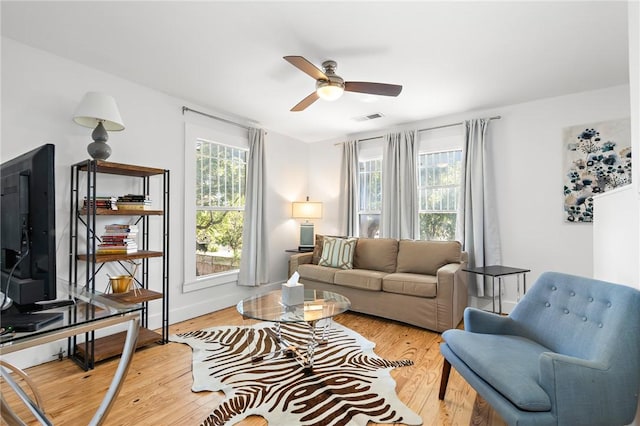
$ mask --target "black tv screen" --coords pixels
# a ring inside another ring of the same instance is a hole
[[[17,304],[28,304],[56,298],[55,206],[55,145],[46,144],[0,165],[1,194],[0,205],[1,215],[0,252],[0,289]]]

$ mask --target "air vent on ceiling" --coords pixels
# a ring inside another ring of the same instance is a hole
[[[384,116],[383,115],[382,113],[376,113],[372,114],[358,117],[355,117],[353,120],[360,122],[365,121],[367,121],[380,118]]]

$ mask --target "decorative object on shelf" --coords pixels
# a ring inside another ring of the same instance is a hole
[[[297,219],[303,219],[306,221],[300,225],[300,237],[299,250],[312,250],[315,245],[314,238],[314,224],[308,221],[311,219],[322,219],[322,202],[310,202],[308,195],[305,202],[292,202],[292,218]]]
[[[113,293],[124,293],[129,291],[131,286],[132,280],[132,276],[126,275],[122,275],[118,276],[109,276],[109,287]]]
[[[105,160],[111,155],[111,147],[107,144],[108,136],[107,131],[121,131],[125,128],[114,98],[103,93],[97,92],[87,92],[84,96],[74,115],[74,121],[78,124],[85,127],[93,128],[92,137],[94,141],[88,145],[87,150],[91,157],[97,160]]]
[[[112,293],[125,293],[133,290],[134,296],[137,296],[140,291],[138,289],[135,280],[135,276],[138,268],[141,264],[130,260],[129,259],[128,263],[134,265],[133,270],[129,275],[109,276],[109,282],[106,293],[108,293],[109,288]]]
[[[573,126],[563,129],[564,159],[564,200],[565,222],[593,222],[593,201],[592,196],[631,183],[631,155],[630,118]]]

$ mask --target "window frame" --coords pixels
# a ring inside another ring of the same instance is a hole
[[[206,288],[237,283],[240,270],[227,271],[200,277],[196,276],[196,244],[195,221],[197,208],[196,203],[196,169],[195,165],[196,157],[196,144],[199,139],[243,150],[249,150],[248,135],[246,130],[231,126],[207,127],[185,122],[185,138],[184,149],[185,155],[184,172],[184,230],[183,234],[184,242],[184,260],[183,269],[184,273],[183,292],[189,292]]]

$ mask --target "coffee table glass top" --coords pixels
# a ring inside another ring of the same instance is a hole
[[[242,300],[237,305],[238,312],[245,317],[257,320],[276,322],[313,322],[332,317],[348,310],[351,305],[350,300],[339,294],[327,291],[304,289],[304,304],[287,306],[282,303],[281,290],[276,290],[265,294],[253,296]]]

